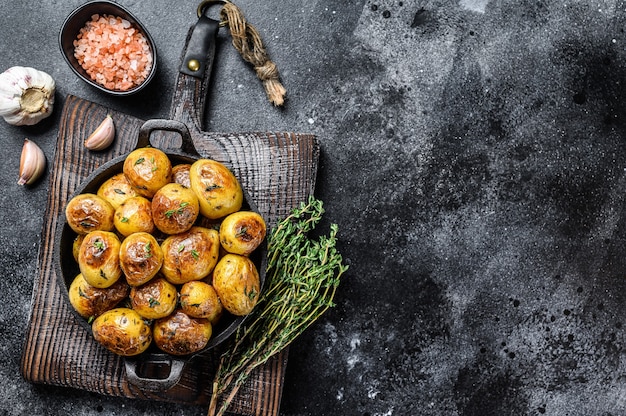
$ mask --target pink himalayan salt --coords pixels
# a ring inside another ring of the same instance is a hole
[[[146,79],[150,72],[153,62],[153,57],[146,37],[128,21],[116,16],[94,14],[81,30],[73,44],[75,49],[74,54],[79,63],[85,70],[92,80],[110,90],[126,91],[139,85]]]

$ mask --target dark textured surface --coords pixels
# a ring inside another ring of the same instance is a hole
[[[624,344],[626,253],[624,211],[626,192],[626,66],[625,3],[621,1],[567,2],[552,0],[506,2],[481,0],[437,1],[368,1],[258,2],[241,0],[237,3],[262,33],[287,87],[289,100],[282,111],[268,104],[256,79],[222,35],[209,105],[207,131],[286,130],[317,133],[323,146],[316,194],[326,202],[326,223],[339,223],[342,253],[351,268],[336,298],[338,305],[292,345],[281,409],[281,415],[626,415]],[[0,345],[0,414],[115,415],[204,415],[202,408],[108,398],[73,390],[28,384],[19,376],[19,362],[28,315],[47,190],[47,177],[30,189],[15,186],[23,138],[38,142],[52,161],[60,111],[53,116],[35,127],[13,127],[0,122],[4,159],[0,171],[3,255],[0,260],[3,341]],[[0,66],[26,65],[47,71],[58,81],[57,110],[69,92],[142,118],[167,117],[177,65],[187,29],[194,21],[197,2],[157,0],[120,1],[150,29],[159,49],[159,75],[149,89],[137,97],[118,99],[106,97],[79,81],[63,63],[56,37],[64,17],[82,2],[47,0],[37,3],[12,0],[0,3]]]

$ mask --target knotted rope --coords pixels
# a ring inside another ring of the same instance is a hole
[[[234,4],[231,1],[225,0],[221,9],[220,15],[223,24],[229,28],[231,34],[233,46],[237,49],[243,59],[252,65],[258,77],[263,83],[264,88],[271,103],[276,106],[283,106],[285,97],[286,90],[281,83],[278,69],[275,63],[271,61],[265,48],[263,42],[259,33],[255,27],[247,22],[241,10]]]

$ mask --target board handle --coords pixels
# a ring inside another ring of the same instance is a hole
[[[213,64],[215,58],[217,35],[221,23],[207,16],[209,7],[204,7],[196,23],[189,31],[183,51],[182,57],[170,110],[169,118],[183,123],[196,132],[204,131],[204,121],[205,108]]]
[[[165,354],[149,354],[139,358],[125,357],[125,366],[127,378],[130,383],[143,391],[156,392],[160,392],[168,390],[178,384],[182,375],[185,364],[185,361]]]

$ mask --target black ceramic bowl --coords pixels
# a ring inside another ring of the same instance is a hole
[[[143,89],[155,77],[157,62],[157,53],[155,44],[150,34],[139,20],[128,11],[121,6],[111,1],[103,0],[99,0],[86,3],[76,9],[67,17],[62,26],[59,35],[59,41],[61,52],[69,66],[82,80],[96,88],[109,94],[119,96],[124,96],[136,93]],[[80,64],[74,55],[74,41],[77,37],[80,31],[91,18],[95,14],[116,16],[126,20],[142,33],[148,42],[152,56],[152,65],[149,73],[143,82],[139,85],[126,90],[115,90],[109,89],[91,79],[87,72]]]

